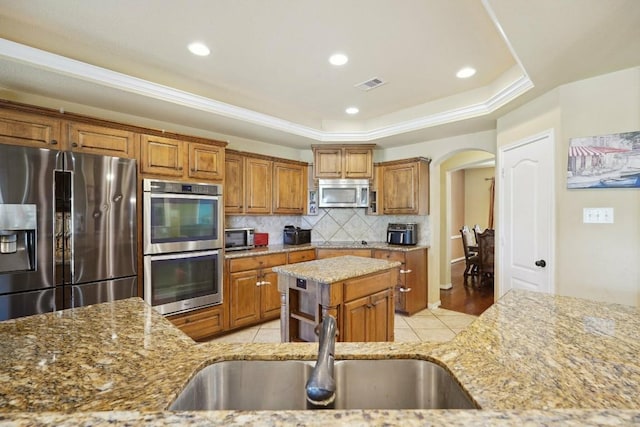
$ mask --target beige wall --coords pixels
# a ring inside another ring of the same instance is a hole
[[[482,230],[488,228],[491,182],[489,179],[494,177],[495,171],[495,167],[486,167],[482,168],[471,168],[465,170],[465,200],[464,223],[472,228],[476,223],[480,226]]]
[[[640,66],[617,72],[567,84],[552,91],[497,120],[497,138],[498,146],[509,144],[550,129],[554,129],[556,148],[555,172],[557,176],[555,206],[556,219],[555,230],[555,286],[558,294],[611,302],[640,306],[640,189],[566,189],[567,151],[570,137],[589,136],[640,130]],[[582,224],[582,210],[588,207],[613,207],[615,224]]]

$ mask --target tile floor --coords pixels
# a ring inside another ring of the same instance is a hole
[[[433,342],[443,342],[451,340],[454,336],[466,327],[478,317],[475,316],[439,308],[432,310],[427,309],[410,316],[395,314],[395,341],[400,342],[426,341]],[[212,340],[210,342],[259,343],[265,343],[280,342],[280,320],[275,320],[257,326],[243,329]]]

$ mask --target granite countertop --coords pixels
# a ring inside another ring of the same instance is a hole
[[[272,253],[283,253],[303,250],[320,248],[335,249],[377,249],[398,251],[407,252],[427,248],[430,246],[420,245],[407,246],[401,245],[391,245],[385,242],[367,242],[365,245],[360,242],[311,242],[313,243],[298,245],[271,245],[248,250],[232,251],[225,252],[225,258],[229,259],[271,254]]]
[[[322,283],[328,284],[370,274],[400,266],[402,264],[397,261],[388,261],[380,259],[359,257],[357,256],[341,256],[330,258],[310,261],[273,267],[273,271],[281,274]]]
[[[134,425],[234,425],[253,424],[274,425],[381,424],[411,426],[416,425],[467,425],[562,424],[569,425],[640,424],[640,311],[633,307],[512,290],[448,343],[336,343],[336,359],[414,358],[432,361],[448,368],[481,409],[453,411],[430,410],[298,411],[219,411],[174,413],[165,411],[189,379],[202,367],[220,360],[253,359],[257,360],[314,359],[318,344],[309,343],[253,344],[195,343],[138,298],[0,322],[0,336],[3,346],[0,356],[0,424],[19,425],[49,424]]]

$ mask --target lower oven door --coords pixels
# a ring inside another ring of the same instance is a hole
[[[153,306],[160,314],[173,314],[220,303],[222,302],[222,281],[223,251],[219,250],[203,251],[157,255],[148,255],[144,257],[144,300]]]

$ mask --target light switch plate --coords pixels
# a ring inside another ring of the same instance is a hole
[[[610,207],[605,208],[583,208],[583,223],[598,223],[602,224],[607,223],[614,223],[614,209]]]

